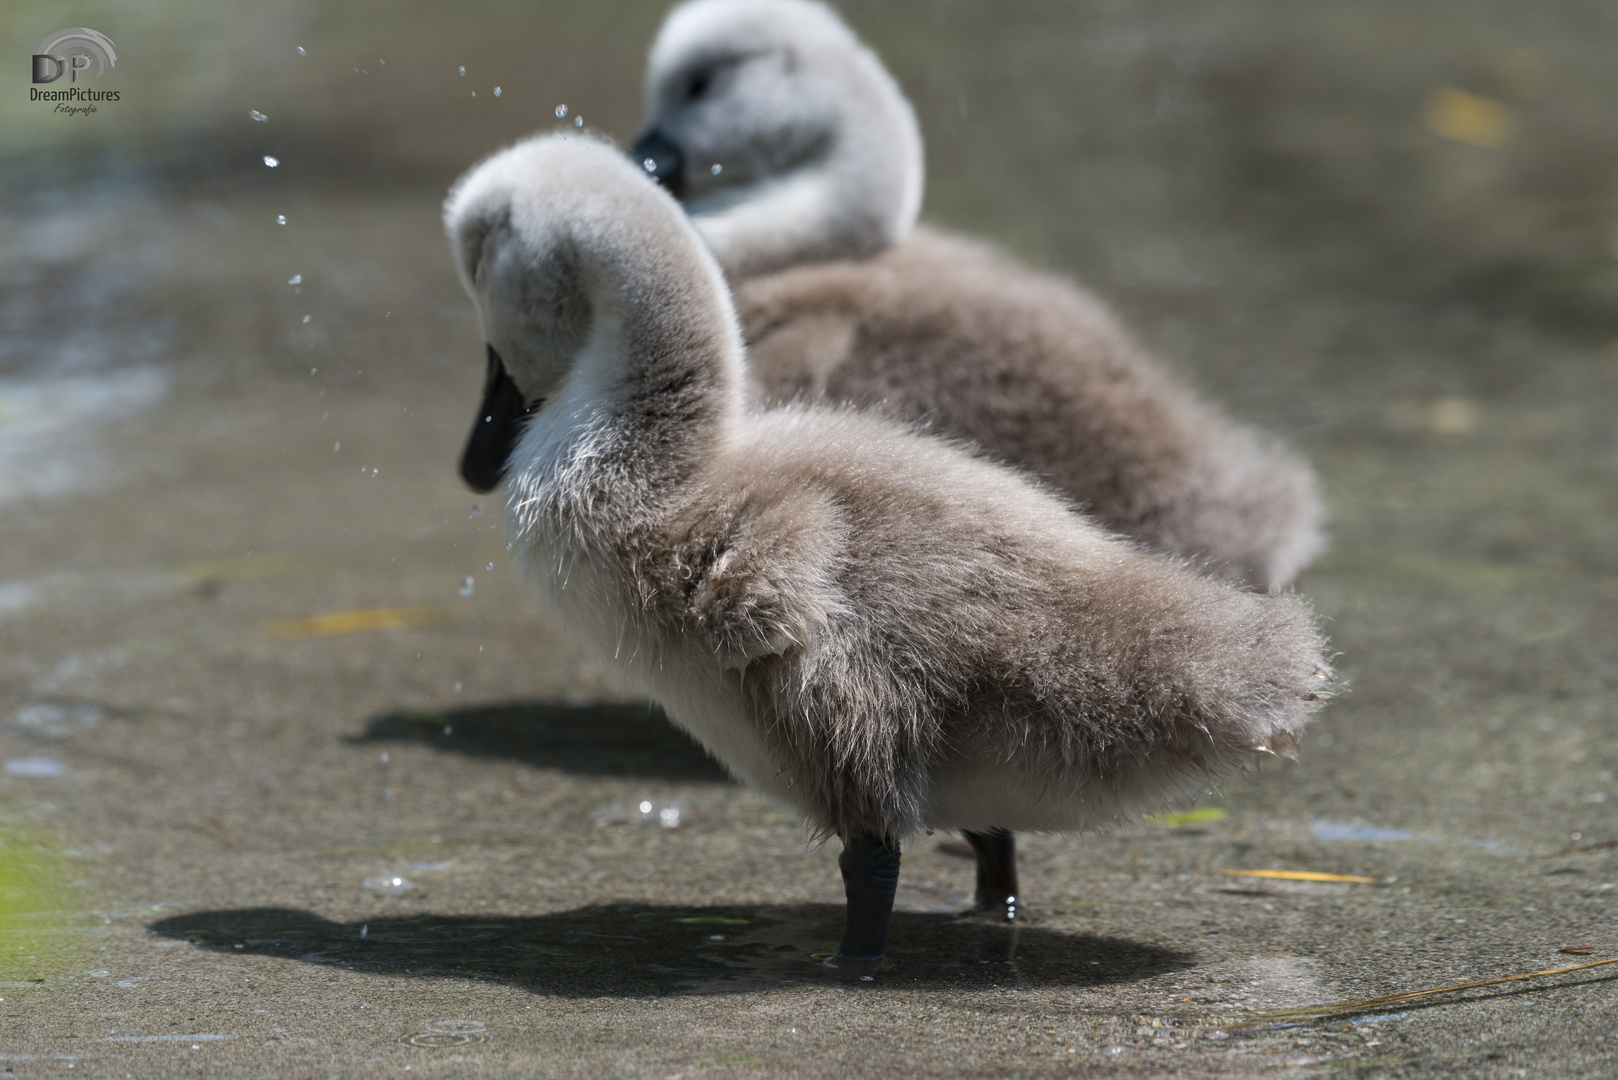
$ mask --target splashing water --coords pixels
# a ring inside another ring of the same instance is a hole
[[[492,572],[494,568],[494,564],[492,560],[486,564],[486,571]]]
[[[473,594],[475,585],[474,578],[468,574],[463,580],[459,590],[460,595],[467,598]]]
[[[483,512],[481,504],[473,503],[471,517],[477,517],[482,516]]]
[[[302,319],[302,323],[307,324],[311,321],[311,316],[306,314]]]
[[[559,119],[566,117],[568,113],[568,107],[564,104],[560,104],[555,108],[554,113],[555,117]]]
[[[721,174],[723,165],[716,163],[711,166],[710,171],[712,175],[717,176]]]
[[[297,46],[296,51],[299,56],[307,56],[305,49],[301,46]]]
[[[466,69],[464,65],[459,66],[459,73],[461,77],[464,77],[466,73]]]
[[[276,168],[280,163],[278,159],[269,155],[264,155],[263,160],[265,165],[271,168]]]
[[[643,167],[647,173],[654,173],[656,170],[656,161],[652,158],[649,157],[643,160]]]
[[[494,87],[492,92],[495,97],[498,97],[502,95],[502,90],[500,86]]]
[[[289,278],[287,283],[290,285],[298,285],[302,283],[302,277],[301,273],[298,273]]]
[[[268,117],[264,114],[255,109],[250,109],[249,114],[250,118],[258,122],[264,123],[268,121]]]
[[[278,214],[277,217],[277,222],[279,225],[283,225],[287,224],[287,217],[283,214]]]

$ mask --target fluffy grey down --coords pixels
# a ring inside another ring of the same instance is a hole
[[[1293,753],[1306,718],[1322,704],[1331,677],[1315,616],[1302,600],[1246,592],[1108,533],[1024,474],[882,418],[811,404],[765,409],[746,403],[740,334],[721,271],[677,205],[613,149],[587,139],[555,136],[516,144],[461,178],[446,205],[446,226],[486,335],[527,397],[546,400],[526,425],[507,482],[512,530],[543,600],[603,665],[658,701],[740,777],[794,806],[817,833],[907,835],[923,827],[1079,830],[1192,791],[1263,753]]]

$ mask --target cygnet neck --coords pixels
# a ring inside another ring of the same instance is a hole
[[[914,113],[891,77],[871,55],[866,70],[846,88],[849,96],[826,152],[791,172],[762,179],[745,187],[723,188],[693,200],[688,206],[692,219],[730,280],[735,281],[807,263],[871,257],[905,237],[914,225],[921,203],[924,175],[922,143]]]
[[[632,514],[655,502],[693,473],[738,423],[743,401],[742,343],[722,277],[683,222],[650,220],[634,206],[624,216],[634,227],[581,230],[573,245],[575,271],[591,311],[589,332],[556,392],[531,423],[538,436],[521,447],[527,469],[540,484],[556,471],[583,470],[611,478],[613,501]]]

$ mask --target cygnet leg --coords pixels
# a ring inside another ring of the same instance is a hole
[[[899,875],[901,850],[896,840],[866,836],[845,837],[839,864],[844,879],[847,904],[845,928],[840,949],[831,962],[845,976],[873,976],[883,957]]]
[[[983,833],[964,831],[964,836],[974,849],[977,859],[976,908],[1002,916],[1008,921],[1015,920],[1022,911],[1018,882],[1014,833],[1004,829],[994,829]]]

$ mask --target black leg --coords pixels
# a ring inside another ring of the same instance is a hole
[[[840,949],[830,962],[846,976],[872,977],[883,957],[899,874],[901,851],[897,841],[856,836],[845,838],[839,864],[844,878],[847,904],[845,929]]]
[[[1003,916],[1007,921],[1015,920],[1023,910],[1018,884],[1014,833],[1004,829],[994,829],[983,833],[964,831],[963,835],[975,851],[977,859],[977,878],[975,904],[978,909]]]

